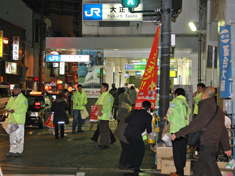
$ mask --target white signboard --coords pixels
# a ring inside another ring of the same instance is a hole
[[[8,74],[17,74],[17,64],[13,62],[5,62],[5,73]]]
[[[47,57],[46,61],[49,62],[89,62],[89,57],[91,56],[87,55],[47,55]]]
[[[13,60],[19,60],[19,36],[13,36],[13,56],[12,54],[13,58],[12,56]]]
[[[59,73],[60,75],[64,75],[65,73],[65,62],[60,62],[60,66]]]
[[[87,96],[87,98],[98,98],[100,94],[100,89],[89,89],[91,88],[87,89],[84,88],[83,90],[86,92]]]
[[[142,13],[130,13],[128,8],[123,8],[122,4],[120,3],[118,4],[83,4],[83,20],[86,21],[143,21]],[[141,4],[139,4],[138,8],[135,8],[135,11],[142,11],[143,9],[143,5]]]

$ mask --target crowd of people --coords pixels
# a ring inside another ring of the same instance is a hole
[[[224,152],[227,156],[231,156],[232,152],[230,147],[228,133],[224,124],[225,119],[223,111],[217,105],[215,99],[215,89],[212,87],[206,87],[201,83],[197,85],[197,91],[194,95],[194,119],[189,123],[189,119],[192,111],[185,97],[185,90],[182,88],[177,88],[174,92],[174,97],[167,113],[166,120],[170,122],[170,129],[173,151],[173,155],[176,172],[169,175],[174,176],[184,176],[184,169],[186,162],[187,140],[185,135],[204,129],[200,139],[200,146],[199,148],[200,156],[194,170],[193,176],[214,175],[220,175],[220,171],[217,165],[216,159],[218,154],[220,142],[222,144]],[[110,91],[108,83],[101,83],[101,93],[95,104],[98,108],[98,123],[97,128],[91,140],[100,143],[96,147],[102,149],[108,149],[111,143],[116,142],[115,136],[119,139],[122,149],[119,161],[119,169],[130,168],[135,172],[142,172],[140,168],[143,158],[145,152],[145,148],[142,135],[143,132],[152,133],[152,127],[151,125],[152,117],[149,112],[152,104],[148,101],[142,102],[142,109],[134,109],[136,99],[138,93],[134,86],[117,88],[113,83]],[[10,142],[10,151],[6,153],[6,157],[18,157],[22,156],[24,141],[24,128],[25,118],[28,106],[27,98],[21,92],[19,85],[16,85],[13,90],[13,95],[8,102],[5,109],[9,112],[8,122],[11,127],[9,134]],[[55,139],[64,138],[64,124],[69,124],[69,111],[68,92],[64,90],[64,94],[59,94],[53,103],[51,109],[54,114],[53,122],[55,126]],[[72,133],[78,132],[79,133],[83,132],[82,127],[82,121],[81,114],[87,103],[87,95],[80,83],[72,97],[73,116]],[[110,113],[117,122],[117,127],[113,134],[109,127]]]

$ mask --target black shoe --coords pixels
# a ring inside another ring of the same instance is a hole
[[[97,148],[102,148],[103,146],[104,145],[100,144],[95,147]]]
[[[15,159],[16,158],[22,157],[22,154],[20,153],[16,153],[15,155]]]
[[[116,139],[115,141],[111,141],[110,145],[111,144],[112,144],[116,142]]]
[[[57,136],[55,136],[55,139],[59,139],[59,137]]]
[[[98,141],[93,138],[90,138],[92,141],[96,142]]]
[[[15,157],[16,153],[9,152],[4,155],[7,157]]]
[[[105,145],[104,145],[100,148],[102,149],[106,149],[110,147]]]
[[[133,168],[133,170],[135,173],[144,172],[138,168]]]
[[[82,130],[77,130],[78,133],[85,132]]]

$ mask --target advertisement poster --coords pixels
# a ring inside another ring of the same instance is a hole
[[[230,84],[231,72],[231,33],[231,29],[230,25],[220,26],[220,47],[219,51],[220,65],[220,97],[223,98],[230,98],[231,93],[230,89],[231,83]]]
[[[147,101],[151,102],[151,108],[155,108],[156,104],[155,106],[157,91],[158,71],[158,67],[157,63],[159,55],[159,48],[160,40],[161,26],[158,26],[157,29],[152,47],[151,51],[145,70],[141,83],[135,106],[135,109],[142,109],[142,102]]]
[[[98,120],[98,106],[96,105],[91,105],[91,114],[90,121],[93,122],[97,122]]]
[[[83,88],[100,88],[101,84],[100,71],[102,67],[103,69],[104,64],[104,60],[103,51],[99,50],[83,50],[78,53],[80,54],[89,55],[89,62],[83,62],[79,63],[78,70],[79,80],[79,84],[83,84]]]

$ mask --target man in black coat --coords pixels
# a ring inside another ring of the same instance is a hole
[[[151,133],[152,129],[151,125],[152,117],[148,112],[151,107],[151,103],[148,101],[144,101],[142,104],[143,109],[139,110],[134,110],[132,114],[125,119],[125,122],[128,123],[128,124],[124,133],[125,136],[130,145],[130,152],[128,157],[127,162],[133,169],[134,172],[143,172],[140,170],[140,166],[142,162],[145,151],[145,147],[142,135],[142,134],[147,128],[147,133]]]
[[[68,110],[66,102],[61,98],[63,98],[62,94],[59,94],[55,102],[53,102],[51,110],[54,114],[53,124],[55,125],[55,138],[57,139],[59,138],[58,134],[59,128],[60,126],[60,133],[62,139],[64,136],[64,124],[68,124],[69,122],[68,116],[66,112]]]

